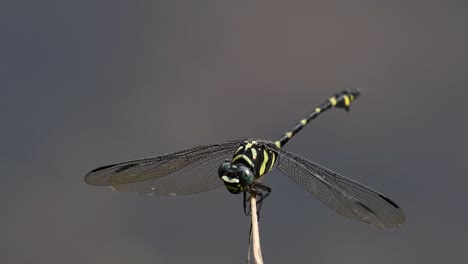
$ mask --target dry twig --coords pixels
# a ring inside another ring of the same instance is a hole
[[[252,250],[255,264],[263,264],[263,261],[261,251],[260,243],[259,230],[257,214],[257,208],[256,195],[251,195],[250,200],[251,206],[251,230],[252,246]],[[249,259],[250,257],[250,253],[248,258]]]

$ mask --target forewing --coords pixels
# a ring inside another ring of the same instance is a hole
[[[150,194],[167,195],[178,195],[195,193],[204,191],[218,187],[223,184],[217,174],[218,168],[224,160],[232,158],[233,152],[238,148],[242,141],[237,140],[218,144],[205,145],[159,156],[136,160],[100,167],[88,173],[85,177],[86,182],[93,185],[108,186],[112,186],[115,190],[122,191]]]
[[[382,194],[372,189],[321,166],[295,154],[270,146],[271,149],[279,153],[279,157],[277,167],[280,171],[296,182],[330,208],[338,213],[350,218],[373,224],[379,227],[394,227],[403,225],[405,221],[405,215],[399,206],[391,200]]]

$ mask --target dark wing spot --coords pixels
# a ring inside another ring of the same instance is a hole
[[[400,207],[394,202],[388,198],[380,194],[379,195],[380,197],[390,204],[397,209],[400,209]]]
[[[108,165],[102,166],[92,170],[93,171],[89,171],[91,172],[89,173],[96,172],[107,169],[108,168],[115,166],[117,164],[111,164],[113,165]]]
[[[113,172],[115,173],[119,173],[134,167],[138,165],[139,164],[133,163],[125,165],[121,167],[120,167]]]
[[[376,215],[374,211],[372,211],[369,207],[358,201],[355,202],[357,203],[368,211],[375,215]]]

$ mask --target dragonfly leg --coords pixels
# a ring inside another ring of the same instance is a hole
[[[246,216],[250,216],[251,215],[250,200],[253,194],[252,194],[251,190],[247,191],[244,191],[243,196],[244,194],[243,204],[244,212]]]
[[[267,186],[257,183],[253,183],[248,190],[244,191],[243,196],[243,206],[245,215],[249,216],[251,214],[250,203],[250,199],[252,195],[256,195],[257,205],[257,215],[259,218],[259,214],[262,204],[265,199],[271,192],[271,188]]]
[[[257,183],[253,183],[251,189],[251,193],[256,195],[260,199],[257,199],[257,215],[259,219],[260,217],[260,215],[259,214],[264,200],[268,197],[271,192],[271,188],[267,186]]]
[[[245,215],[250,215],[250,206],[248,205],[250,198],[250,194],[248,198],[247,197],[247,193],[245,190],[243,193],[243,206]]]

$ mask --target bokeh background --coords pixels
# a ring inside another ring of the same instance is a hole
[[[170,152],[197,145],[246,138],[276,139],[317,105],[334,93],[347,88],[362,87],[365,91],[349,112],[334,110],[323,115],[289,143],[286,150],[297,153],[383,192],[399,203],[407,213],[407,224],[402,228],[383,230],[345,218],[332,212],[279,172],[272,172],[264,182],[274,189],[263,208],[260,227],[264,263],[466,263],[468,180],[467,144],[468,60],[468,8],[463,1],[346,1],[146,1],[138,0],[46,1],[2,1],[0,12],[0,121],[1,160],[0,209],[0,263],[245,263],[250,218],[243,216],[241,197],[230,194],[222,188],[192,196],[168,197],[140,196],[87,185],[82,179],[89,170],[105,164]]]

